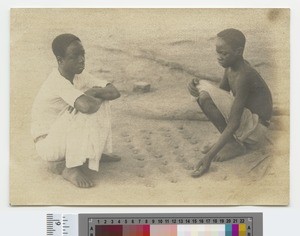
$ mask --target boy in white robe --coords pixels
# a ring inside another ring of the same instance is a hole
[[[104,80],[99,80],[86,73],[82,73],[85,67],[85,52],[83,47],[79,38],[71,34],[63,34],[58,36],[53,40],[52,49],[58,63],[58,69],[54,69],[42,86],[38,94],[35,99],[32,110],[32,125],[31,129],[37,152],[42,159],[47,160],[52,172],[61,173],[64,178],[79,187],[92,187],[93,183],[81,170],[81,166],[88,160],[90,169],[98,171],[100,158],[116,161],[121,159],[118,157],[104,155],[103,152],[112,153],[111,122],[111,116],[110,112],[109,101],[117,98],[121,95],[116,88],[110,83]],[[59,162],[63,167],[62,171],[58,171]]]

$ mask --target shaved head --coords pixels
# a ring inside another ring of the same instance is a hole
[[[64,57],[67,48],[71,43],[75,41],[79,41],[80,43],[80,39],[76,36],[72,34],[62,34],[60,35],[59,35],[53,40],[52,45],[52,50],[55,56],[58,57],[56,56]]]
[[[217,36],[222,39],[234,49],[241,47],[244,48],[245,46],[246,39],[244,35],[241,31],[237,30],[238,29],[228,28],[230,29],[226,29],[218,33]]]

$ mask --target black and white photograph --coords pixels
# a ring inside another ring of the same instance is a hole
[[[224,205],[289,205],[290,71],[290,9],[275,8],[171,9],[116,8],[112,9],[16,8],[11,10],[10,39],[10,204],[14,206],[43,205],[160,206],[175,205],[179,206]]]

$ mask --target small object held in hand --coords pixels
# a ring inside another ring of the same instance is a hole
[[[198,78],[195,78],[193,79],[193,83],[196,87],[199,83],[200,79]]]

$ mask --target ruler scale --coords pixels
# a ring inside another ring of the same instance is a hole
[[[176,214],[172,213],[164,214],[155,214],[152,213],[148,214],[47,214],[47,236],[262,236],[262,213],[193,213],[189,214],[185,213]]]
[[[47,224],[46,222],[47,227],[46,232],[47,230],[47,236],[78,236],[78,215],[74,214],[47,214]]]

